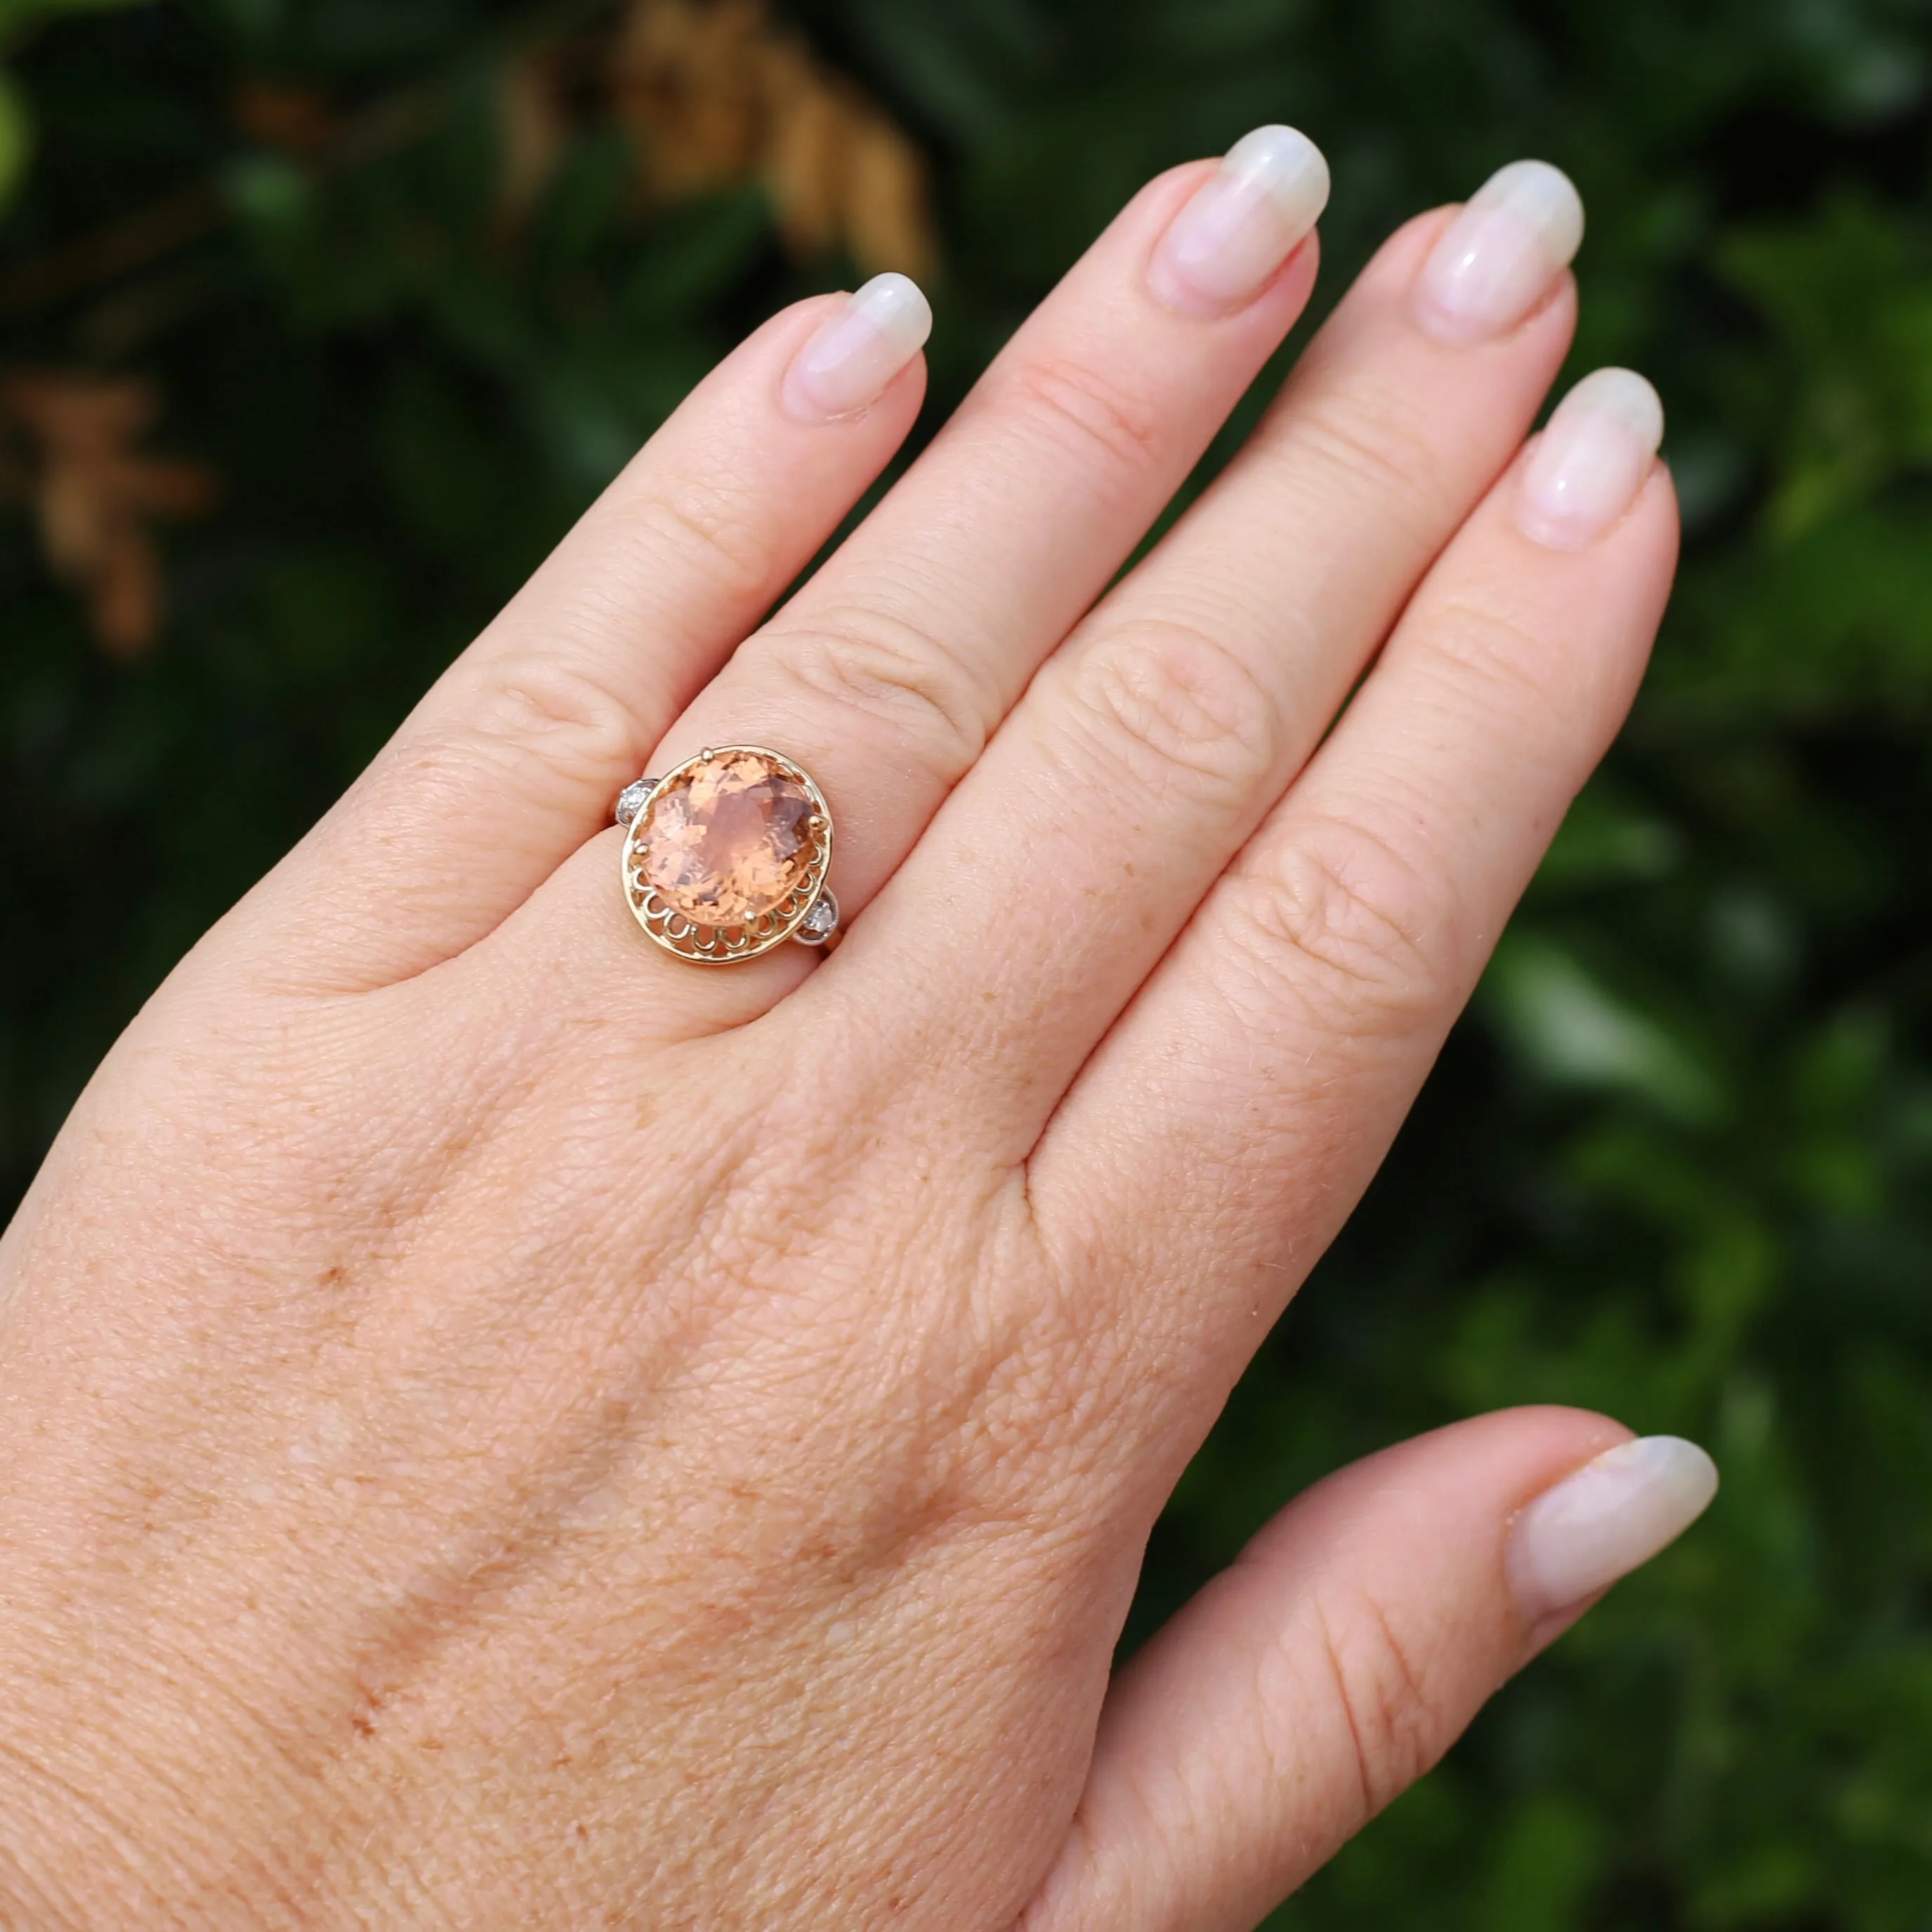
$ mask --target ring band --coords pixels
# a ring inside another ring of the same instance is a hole
[[[719,966],[754,958],[791,938],[814,947],[836,944],[840,912],[826,882],[834,839],[831,812],[815,782],[795,762],[765,746],[742,746],[706,749],[658,778],[642,778],[626,788],[616,802],[616,820],[628,830],[622,853],[626,901],[648,937],[668,952],[692,963]]]

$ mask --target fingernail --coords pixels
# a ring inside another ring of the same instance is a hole
[[[1645,378],[1628,370],[1606,369],[1583,379],[1561,403],[1528,457],[1522,476],[1517,521],[1526,535],[1548,548],[1576,551],[1587,548],[1617,523],[1629,510],[1650,472],[1664,436],[1664,411],[1657,392]]]
[[[877,276],[848,297],[843,308],[829,319],[796,354],[784,377],[781,394],[786,412],[802,422],[822,423],[854,415],[878,400],[892,380],[922,348],[932,333],[932,314],[927,299],[915,283],[903,274],[889,273]]]
[[[1315,226],[1328,203],[1330,186],[1328,166],[1318,147],[1304,134],[1286,126],[1267,126],[1244,136],[1174,218],[1149,262],[1148,280],[1154,293],[1165,305],[1189,315],[1221,316],[1238,312],[1256,298]]]
[[[1418,314],[1424,328],[1441,340],[1460,344],[1490,340],[1504,334],[1527,318],[1546,297],[1558,275],[1574,259],[1584,236],[1585,212],[1576,188],[1560,170],[1544,162],[1526,160],[1506,166],[1492,177],[1457,215],[1431,254],[1418,284]]]
[[[1532,1625],[1582,1602],[1646,1563],[1673,1541],[1703,1513],[1716,1492],[1719,1480],[1715,1465],[1702,1448],[1679,1438],[1659,1436],[1634,1440],[1604,1453],[1529,1504],[1519,1516],[1511,1534],[1507,1563],[1521,1609]]]

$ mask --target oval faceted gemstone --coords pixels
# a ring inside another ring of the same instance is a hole
[[[814,808],[804,786],[771,759],[754,752],[724,752],[668,780],[652,803],[639,843],[640,873],[672,909],[698,926],[714,928],[740,926],[780,906],[803,880],[812,859],[812,838],[806,825]]]

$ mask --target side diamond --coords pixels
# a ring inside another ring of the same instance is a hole
[[[615,817],[617,824],[627,827],[632,824],[656,786],[656,779],[646,777],[639,779],[626,788],[620,795],[616,805]]]
[[[839,909],[835,896],[829,888],[824,890],[794,932],[794,938],[809,946],[824,944],[839,925]]]

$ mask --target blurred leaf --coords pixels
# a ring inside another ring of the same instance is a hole
[[[44,554],[50,568],[86,595],[97,641],[112,656],[131,657],[149,648],[160,629],[162,596],[159,562],[149,524],[154,518],[202,514],[214,500],[214,479],[202,466],[147,455],[138,446],[159,411],[159,398],[145,384],[52,372],[14,372],[0,381],[0,405],[34,444],[37,470],[32,486]]]
[[[1490,1006],[1526,1064],[1543,1078],[1561,1084],[1624,1092],[1646,1100],[1667,1114],[1688,1120],[1707,1118],[1718,1106],[1718,1089],[1691,1053],[1656,1021],[1618,1000],[1573,958],[1552,944],[1525,938],[1510,938],[1499,948],[1485,985]]]
[[[1490,1872],[1478,1900],[1478,1922],[1518,1932],[1579,1932],[1585,1925],[1588,1898],[1600,1875],[1604,1850],[1602,1828],[1587,1811],[1560,1796],[1532,1799],[1507,1820],[1504,1830],[1490,1852]]]
[[[1674,829],[1655,815],[1616,796],[1606,784],[1593,784],[1579,798],[1558,834],[1538,876],[1538,889],[1544,892],[1582,889],[1609,883],[1660,879],[1677,868],[1685,860],[1682,838]]]
[[[0,210],[4,210],[12,198],[24,174],[32,151],[33,135],[28,110],[16,84],[4,70],[0,70]]]
[[[1742,230],[1726,238],[1718,259],[1729,279],[1758,304],[1779,334],[1798,381],[1778,394],[1773,406],[1785,425],[1784,476],[1770,509],[1774,530],[1788,538],[1842,512],[1902,468],[1932,468],[1932,252],[1923,237],[1865,198],[1834,196],[1818,218],[1801,225]]]
[[[610,59],[610,80],[618,111],[637,145],[642,187],[652,200],[676,200],[752,178],[763,181],[772,196],[782,231],[796,254],[808,259],[844,246],[863,268],[929,275],[938,252],[930,223],[924,159],[911,142],[851,82],[830,71],[800,39],[774,24],[762,0],[630,0]]]

